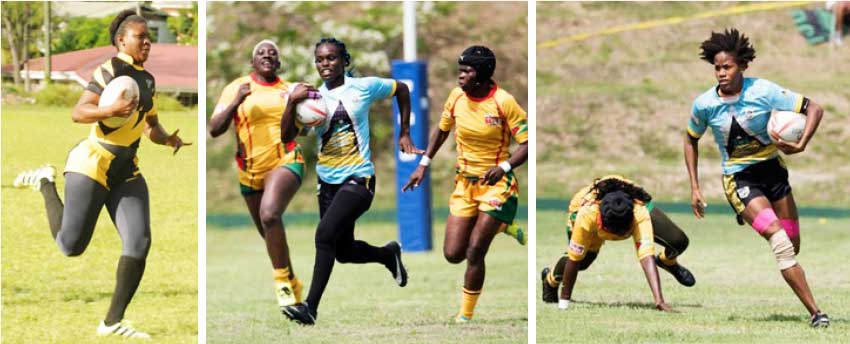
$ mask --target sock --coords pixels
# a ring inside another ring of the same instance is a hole
[[[659,255],[659,259],[664,265],[669,266],[673,266],[677,264],[677,261],[675,257],[673,258],[667,258],[666,255],[666,250]]]
[[[121,256],[119,260],[116,276],[117,278],[115,290],[112,299],[107,315],[104,321],[105,325],[110,326],[121,321],[124,317],[124,313],[138,287],[145,268],[145,259],[141,259],[128,256]]]
[[[41,185],[39,190],[44,198],[48,221],[53,238],[56,239],[58,233],[61,229],[64,207],[64,206],[57,192],[55,183],[47,181],[47,179],[43,178],[40,181]]]
[[[302,292],[303,286],[299,279],[297,277],[293,277],[289,280],[292,282],[290,282],[292,286],[294,295],[295,296],[296,304],[302,303]]]
[[[551,272],[552,278],[556,283],[559,283],[563,277],[563,272],[568,259],[567,255],[564,255],[559,258]],[[549,284],[552,285],[552,283]]]
[[[276,283],[289,283],[290,281],[290,269],[287,267],[283,268],[273,270],[273,276]]]
[[[556,277],[554,274],[553,270],[550,270],[549,274],[546,277],[546,281],[549,286],[557,288],[559,286],[561,278]]]
[[[481,290],[470,290],[463,287],[462,304],[460,310],[460,314],[464,316],[469,319],[472,319],[474,309],[476,305],[478,299],[481,293]]]

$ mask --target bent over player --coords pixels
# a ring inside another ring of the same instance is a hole
[[[677,262],[677,258],[688,248],[689,240],[683,231],[652,203],[651,197],[644,189],[625,178],[613,175],[599,178],[575,194],[570,202],[567,215],[567,236],[569,243],[567,255],[560,257],[553,270],[545,267],[542,272],[542,297],[544,302],[550,303],[559,302],[559,309],[567,309],[571,300],[573,288],[577,278],[578,271],[585,270],[594,262],[605,241],[633,238],[639,260],[651,289],[658,310],[673,311],[664,301],[656,266],[661,267],[672,274],[679,283],[689,287],[695,285],[695,279],[691,272]],[[665,250],[656,255],[653,242],[660,244]],[[563,288],[559,299],[557,294],[558,286],[563,281]]]
[[[700,191],[697,167],[698,157],[698,141],[710,126],[722,157],[723,183],[726,196],[735,213],[739,224],[748,223],[769,243],[784,279],[810,313],[812,327],[825,327],[830,324],[826,314],[821,313],[808,286],[803,268],[795,259],[800,249],[800,228],[796,206],[788,180],[788,172],[778,150],[788,155],[804,151],[819,125],[823,111],[815,102],[764,79],[743,77],[743,73],[755,57],[755,51],[748,38],[734,28],[721,33],[712,33],[710,38],[701,44],[702,59],[713,65],[717,84],[694,100],[684,145],[684,155],[690,179],[692,195],[691,205],[697,219],[705,215],[705,203]],[[798,112],[807,116],[804,132],[799,142],[771,141],[766,126],[773,110]]]

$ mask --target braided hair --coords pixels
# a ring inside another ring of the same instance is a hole
[[[137,15],[135,11],[127,9],[118,13],[109,26],[110,40],[113,46],[118,47],[117,37],[125,34],[126,30],[126,23],[148,23],[144,17]]]
[[[618,235],[623,235],[627,233],[634,219],[634,201],[638,200],[644,203],[651,201],[651,196],[642,188],[633,184],[614,178],[609,178],[605,179],[597,179],[594,183],[592,190],[596,191],[596,197],[600,202],[600,209],[603,226],[610,231]]]
[[[314,53],[316,49],[323,44],[331,44],[337,47],[338,51],[345,62],[344,66],[347,67],[351,64],[351,56],[347,50],[345,43],[339,40],[334,37],[323,37],[315,44]],[[345,71],[345,75],[350,77],[353,76],[352,70],[354,69],[353,67]]]
[[[745,67],[755,59],[755,50],[747,37],[742,34],[735,28],[727,29],[722,33],[717,33],[712,31],[710,38],[702,43],[700,47],[701,51],[701,59],[711,64],[714,64],[715,55],[721,52],[726,52],[733,55],[737,64],[743,67]]]

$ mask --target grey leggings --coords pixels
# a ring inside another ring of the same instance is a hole
[[[109,190],[85,175],[70,172],[65,174],[65,202],[61,224],[61,228],[57,234],[56,241],[61,251],[68,256],[76,256],[82,254],[90,242],[101,209],[105,205],[122,241],[122,255],[145,260],[151,243],[149,197],[146,182],[142,176],[127,182],[117,183]]]

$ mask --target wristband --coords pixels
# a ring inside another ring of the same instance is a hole
[[[424,166],[426,167],[430,165],[431,159],[431,158],[424,154],[420,160],[419,165]]]
[[[568,309],[570,302],[570,300],[563,299],[559,299],[558,305],[558,309],[560,310],[564,310]]]
[[[504,161],[500,163],[499,164],[498,166],[506,173],[510,172],[512,168],[509,162],[508,161]]]

